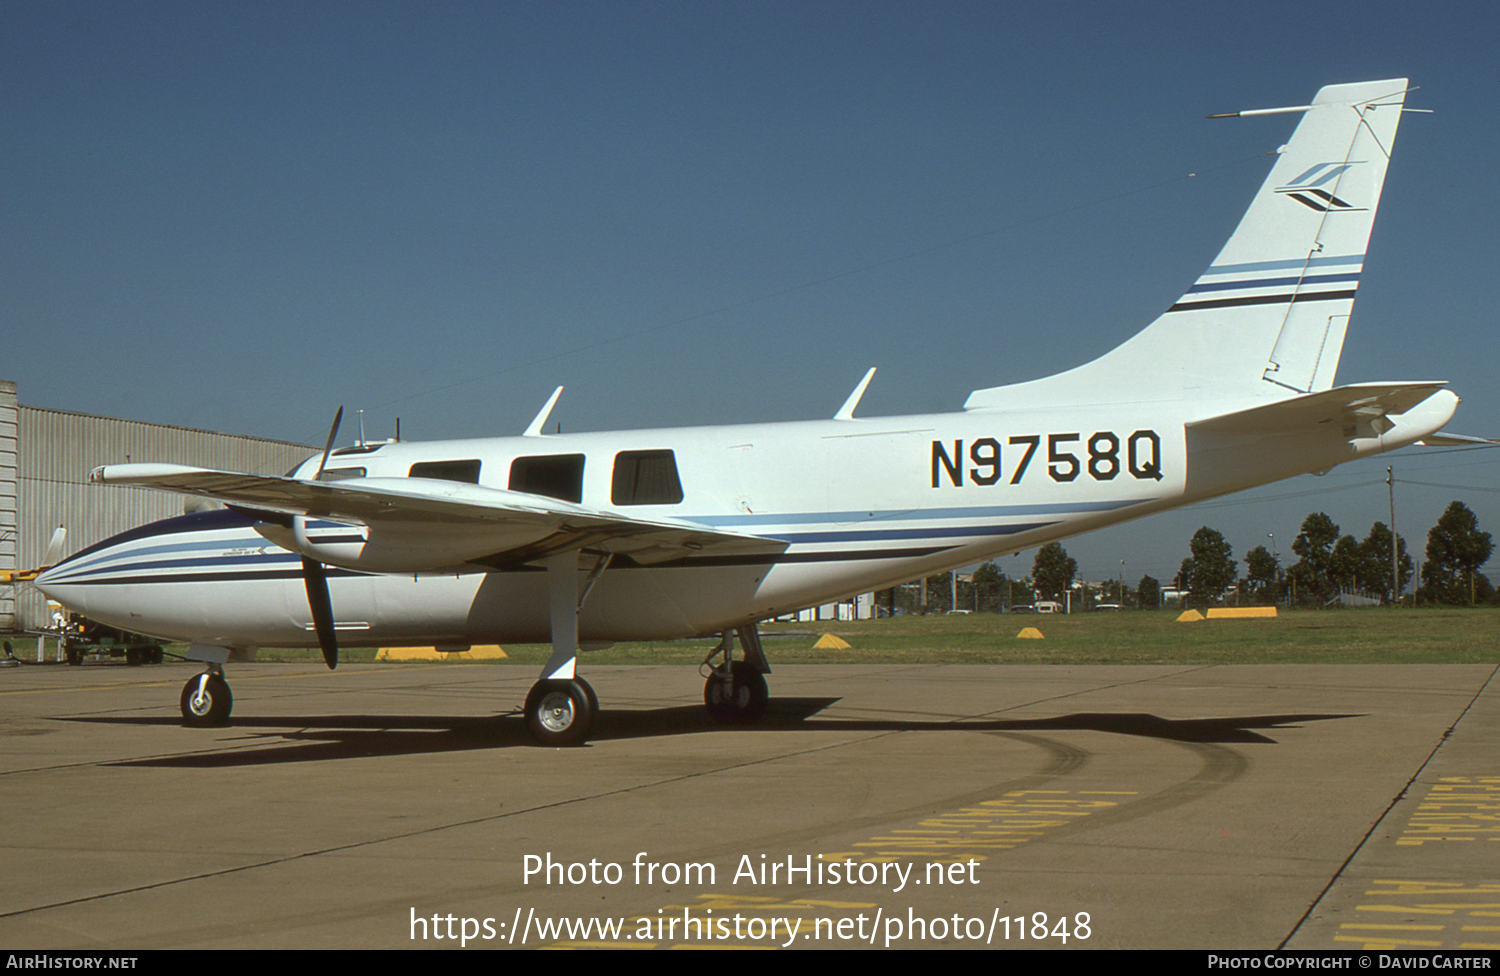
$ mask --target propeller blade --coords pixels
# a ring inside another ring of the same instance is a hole
[[[306,591],[315,629],[323,655],[329,669],[336,669],[338,650],[335,628],[325,569],[321,563],[304,556],[302,562]]]
[[[343,410],[342,405],[337,411],[329,432],[317,473],[314,480],[319,480],[329,458],[341,422]]]
[[[66,536],[66,528],[60,525],[52,536],[46,549],[42,564],[43,568],[49,568],[55,565],[61,560]]]

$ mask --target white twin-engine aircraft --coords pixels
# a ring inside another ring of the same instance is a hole
[[[524,707],[534,738],[553,746],[582,743],[597,717],[597,698],[575,669],[577,649],[598,643],[723,634],[704,698],[717,719],[750,720],[766,706],[768,667],[755,627],[762,620],[1149,514],[1403,447],[1433,435],[1451,418],[1459,399],[1436,381],[1332,385],[1408,82],[1396,79],[1323,88],[1310,105],[1235,114],[1303,113],[1299,124],[1227,245],[1191,288],[1146,329],[1096,361],[1041,380],[974,391],[958,413],[856,419],[868,373],[832,420],[548,436],[542,432],[557,392],[521,437],[420,443],[390,442],[323,451],[281,478],[141,462],[99,467],[91,480],[195,494],[228,506],[147,525],[85,549],[36,578],[45,594],[94,620],[194,646],[188,656],[208,666],[184,688],[180,705],[187,725],[223,724],[232,703],[222,668],[232,648],[306,646],[315,633],[331,669],[340,639],[364,646],[551,642],[552,653]]]

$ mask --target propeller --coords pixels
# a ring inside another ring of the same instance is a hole
[[[306,592],[316,634],[327,666],[331,670],[336,668],[338,657],[338,648],[332,607],[327,582],[326,570],[323,564],[304,555],[301,560]],[[339,407],[335,415],[314,480],[319,480],[330,455],[342,418],[343,408]]]
[[[337,411],[331,426],[314,480],[319,480],[328,460],[342,419],[343,407],[341,406]]]
[[[46,548],[41,565],[33,569],[5,571],[0,572],[0,584],[29,582],[61,561],[66,537],[66,529],[60,525],[54,532]]]
[[[307,595],[315,629],[325,661],[330,670],[337,668],[338,648],[331,603],[327,583],[325,567],[319,562],[305,556],[301,559]]]
[[[61,560],[66,537],[66,528],[60,525],[53,533],[45,552],[42,563],[43,568],[49,568],[55,565]]]

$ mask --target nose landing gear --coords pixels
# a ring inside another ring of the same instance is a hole
[[[227,725],[232,708],[232,695],[220,667],[214,665],[211,669],[189,680],[183,688],[180,704],[184,725],[191,727],[211,727]]]

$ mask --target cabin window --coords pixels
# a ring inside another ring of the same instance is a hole
[[[583,473],[585,457],[581,454],[518,457],[510,465],[509,490],[545,496],[576,503],[581,502]]]
[[[340,467],[338,468],[325,468],[318,476],[318,480],[324,482],[333,482],[356,478],[362,478],[366,476],[366,467]]]
[[[408,477],[451,481],[478,485],[481,466],[481,460],[475,459],[442,461],[424,462],[412,465],[408,473]]]
[[[677,504],[683,501],[683,494],[673,450],[649,450],[645,451],[626,451],[616,454],[611,487],[611,501],[613,505]]]

